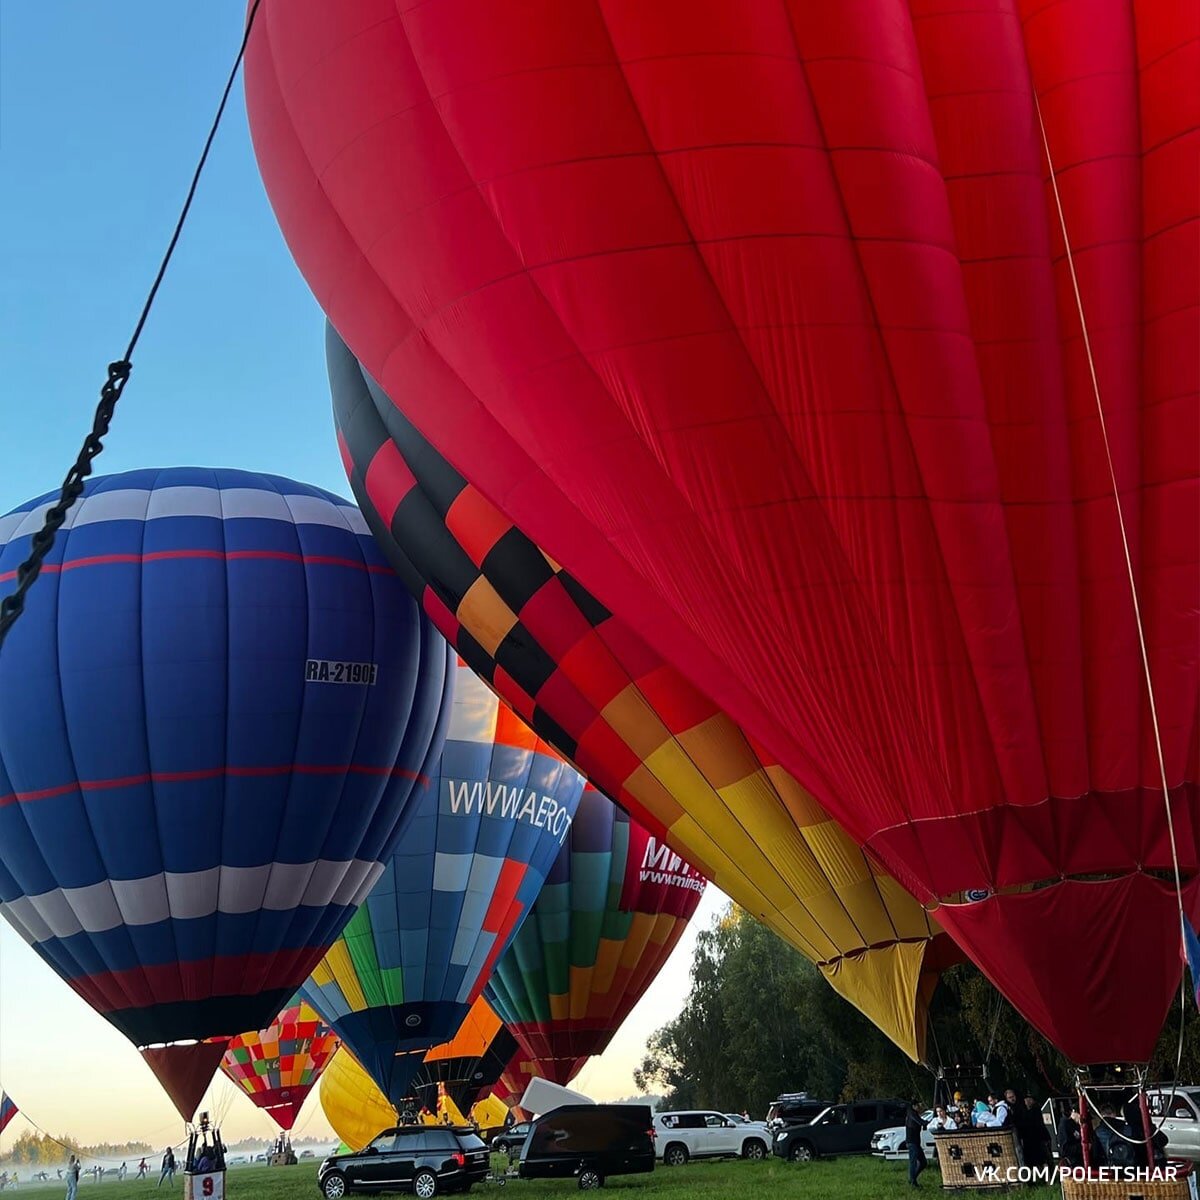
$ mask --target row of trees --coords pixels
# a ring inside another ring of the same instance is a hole
[[[933,1070],[911,1063],[880,1031],[837,995],[811,963],[742,910],[732,906],[699,935],[691,975],[691,990],[680,1014],[653,1034],[634,1082],[645,1092],[666,1091],[666,1107],[696,1107],[763,1114],[778,1093],[807,1089],[813,1096],[850,1099],[867,1096],[932,1097],[934,1082]],[[933,999],[928,1052],[932,1067],[941,1067],[950,1086],[972,1098],[994,1087],[1025,1089],[1037,1097],[1068,1093],[1073,1077],[1072,1066],[1023,1020],[974,967],[960,964],[945,972]],[[1168,1078],[1175,1067],[1179,1021],[1169,1019],[1152,1066],[1156,1078]],[[1200,1025],[1193,1021],[1186,1032],[1181,1078],[1200,1078]]]
[[[150,1144],[137,1141],[122,1143],[102,1143],[94,1145],[83,1145],[68,1134],[58,1138],[31,1129],[18,1136],[9,1151],[0,1161],[9,1166],[52,1164],[61,1163],[72,1153],[87,1159],[130,1160],[136,1161],[153,1153]]]

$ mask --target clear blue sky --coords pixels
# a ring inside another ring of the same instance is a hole
[[[17,0],[0,6],[0,282],[4,380],[0,410],[0,513],[58,486],[89,426],[107,363],[123,351],[177,213],[240,36],[243,0],[188,4],[165,0]],[[186,230],[142,341],[98,474],[177,463],[274,471],[349,495],[333,437],[323,358],[323,318],[294,266],[272,216],[253,160],[240,86],[232,97]],[[179,1121],[131,1046],[78,999],[0,921],[0,1084],[40,1124],[89,1139],[147,1136],[158,1143],[179,1132]],[[695,938],[689,934],[606,1055],[586,1068],[580,1083],[601,1098],[628,1095],[647,1034],[679,1008]],[[227,1136],[271,1131],[270,1122],[224,1084],[208,1102],[228,1111]],[[721,898],[709,896],[692,929],[708,923]],[[325,1125],[311,1104],[301,1122],[316,1133]],[[25,1125],[18,1119],[2,1141],[6,1146]]]

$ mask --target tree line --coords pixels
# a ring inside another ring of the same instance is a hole
[[[30,1129],[18,1136],[1,1161],[8,1165],[33,1165],[62,1163],[71,1153],[86,1159],[137,1160],[154,1152],[148,1143],[137,1141],[84,1145],[67,1133],[58,1138]]]
[[[829,986],[815,966],[744,911],[732,905],[699,934],[691,972],[691,988],[680,1014],[652,1034],[634,1083],[645,1092],[665,1092],[664,1107],[743,1111],[761,1117],[778,1094],[797,1091],[828,1099],[889,1096],[931,1099],[939,1070],[951,1090],[961,1090],[968,1100],[1008,1086],[1037,1097],[1069,1094],[1074,1078],[1073,1066],[1013,1009],[974,966],[962,963],[945,971],[932,1000],[926,1066],[915,1064]],[[1169,1016],[1151,1066],[1151,1079],[1172,1078],[1179,1040],[1178,1004]],[[1200,1022],[1187,1023],[1180,1078],[1200,1079]]]

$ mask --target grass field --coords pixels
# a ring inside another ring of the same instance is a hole
[[[907,1187],[906,1163],[859,1158],[792,1165],[777,1159],[759,1163],[744,1161],[701,1162],[674,1169],[658,1167],[652,1175],[613,1178],[604,1190],[636,1200],[639,1193],[649,1197],[705,1197],[715,1200],[806,1200],[831,1197],[840,1200],[887,1200],[915,1194]],[[307,1163],[291,1168],[246,1167],[229,1170],[226,1193],[230,1200],[317,1200],[315,1164]],[[84,1178],[79,1189],[79,1200],[133,1200],[182,1195],[181,1178],[177,1178],[175,1190],[155,1189],[153,1180],[93,1183]],[[574,1181],[512,1181],[503,1190],[504,1197],[562,1197],[578,1194]],[[47,1199],[65,1194],[65,1186],[56,1181],[50,1184],[23,1183],[15,1193],[5,1191],[4,1200],[24,1194]],[[940,1176],[933,1167],[922,1176],[920,1191],[930,1195],[941,1194]],[[1059,1195],[1057,1188],[1022,1189],[1021,1196],[1042,1200]],[[502,1194],[494,1184],[477,1187],[472,1195]]]

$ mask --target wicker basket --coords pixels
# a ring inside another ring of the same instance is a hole
[[[1170,1181],[1123,1182],[1094,1180],[1080,1180],[1064,1175],[1061,1180],[1064,1200],[1193,1200],[1196,1196],[1194,1173],[1189,1170],[1187,1174]]]
[[[987,1128],[937,1132],[934,1136],[944,1190],[996,1190],[1009,1186],[1009,1168],[1015,1169],[1021,1165],[1014,1131]]]

